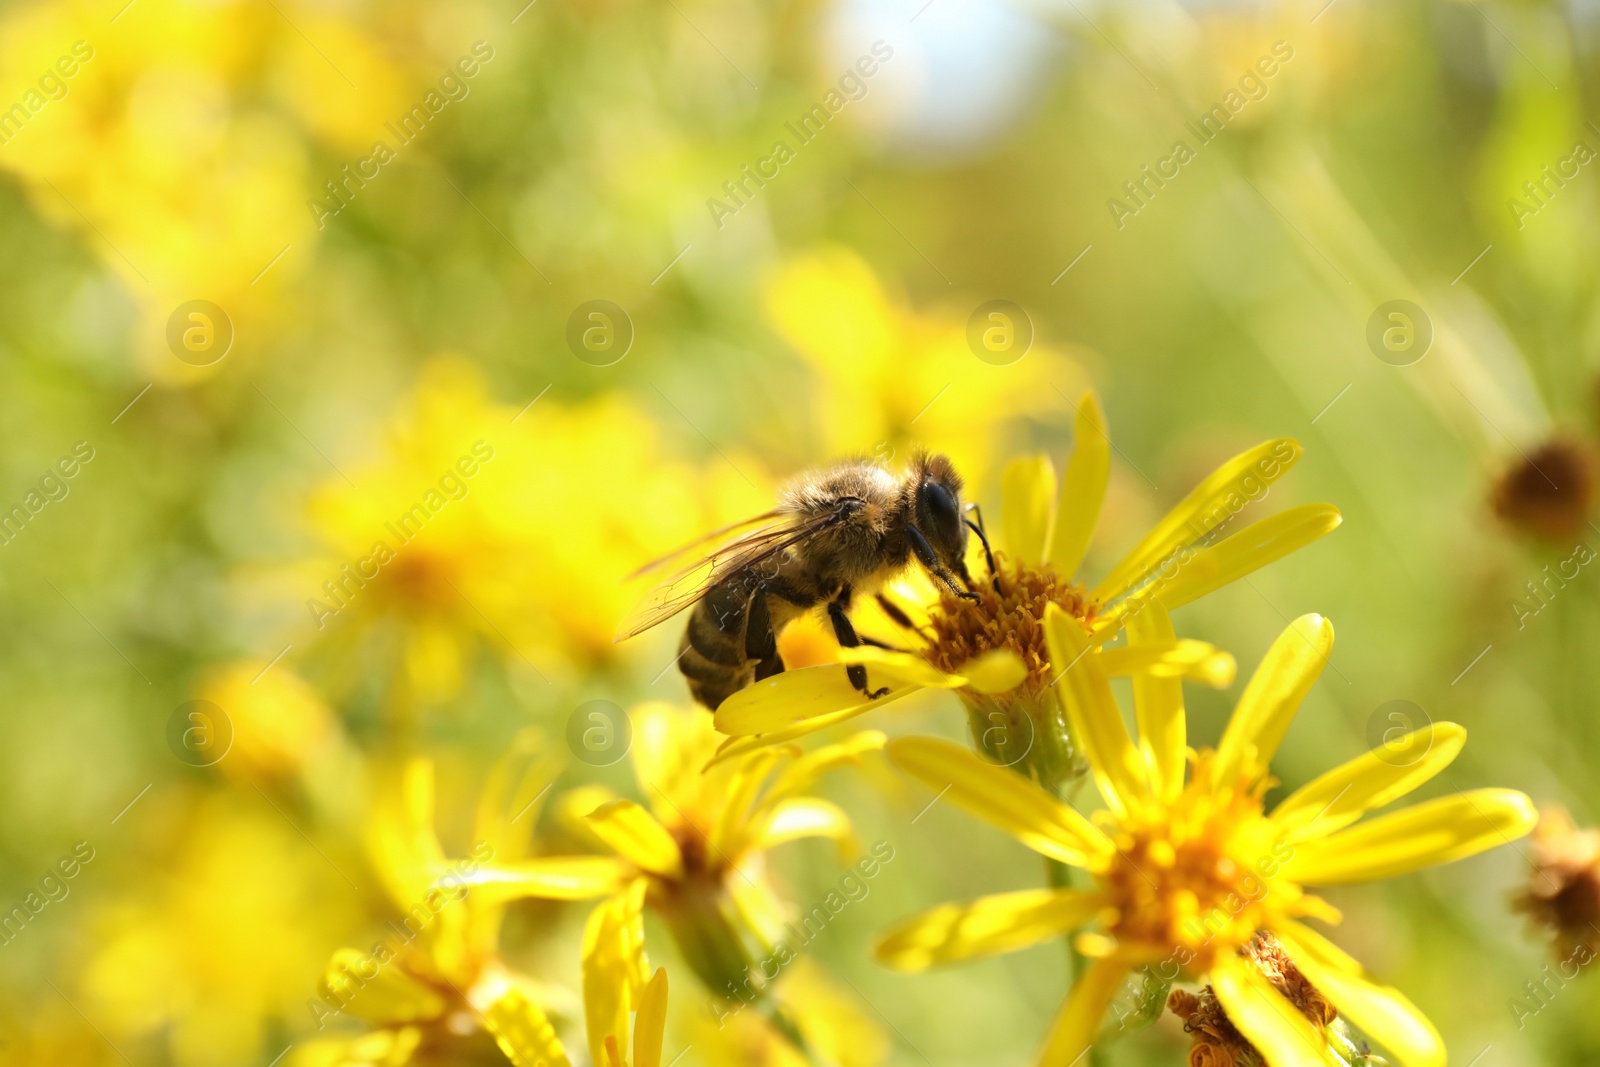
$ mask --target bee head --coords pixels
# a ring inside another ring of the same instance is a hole
[[[964,520],[961,497],[963,482],[948,458],[939,454],[920,455],[914,459],[912,473],[916,476],[913,523],[926,540],[944,567],[955,574],[965,577],[967,572],[965,561],[968,530]]]

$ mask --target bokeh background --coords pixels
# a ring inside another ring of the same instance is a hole
[[[0,12],[0,505],[24,509],[0,548],[0,903],[10,910],[80,841],[94,857],[0,954],[0,1057],[15,1064],[265,1065],[319,1035],[306,1003],[334,949],[368,942],[393,913],[361,842],[374,780],[403,753],[438,761],[441,835],[462,851],[479,782],[518,730],[540,727],[560,753],[570,715],[585,701],[685,700],[672,626],[617,647],[610,639],[639,591],[622,580],[637,565],[713,526],[764,509],[783,476],[852,451],[898,463],[917,444],[950,452],[991,509],[1004,460],[1030,450],[1064,459],[1081,390],[1102,392],[1118,456],[1090,572],[1103,568],[1216,462],[1267,436],[1297,436],[1308,454],[1260,509],[1328,499],[1347,517],[1337,534],[1181,612],[1179,628],[1235,651],[1244,676],[1290,617],[1319,610],[1339,629],[1333,662],[1292,729],[1275,769],[1291,788],[1419,714],[1468,726],[1467,752],[1431,790],[1503,784],[1596,819],[1595,577],[1545,578],[1600,535],[1587,523],[1584,463],[1595,428],[1600,197],[1596,9],[1579,2],[979,2],[972,0],[663,1],[15,0]],[[935,975],[895,976],[868,958],[873,933],[931,902],[1039,883],[1037,857],[941,804],[911,824],[928,797],[875,764],[823,786],[898,857],[811,949],[852,1063],[1026,1064],[1068,981],[1060,944]],[[1336,897],[1343,944],[1437,1021],[1456,1064],[1591,1064],[1600,1041],[1593,976],[1582,975],[1521,1022],[1507,1004],[1549,962],[1548,945],[1507,908],[1527,861],[1513,848]],[[557,989],[575,990],[583,905],[523,904],[507,917],[505,956]],[[1555,439],[1579,458],[1552,488],[1562,520],[1533,532],[1494,514],[1495,482]],[[758,1062],[776,1052],[717,1044],[703,992],[682,972],[666,1043],[683,1065]],[[446,499],[425,530],[343,605],[325,589],[431,491]],[[235,737],[220,763],[191,767],[169,742],[169,720],[195,698],[225,709]],[[974,311],[993,299],[1020,307],[1033,339],[1022,359],[980,359],[967,338]],[[819,900],[841,873],[825,843],[800,843],[773,861],[791,902]],[[890,730],[965,735],[954,697],[926,692],[869,723]],[[1179,1064],[1187,1043],[1171,1017],[1111,1050],[1117,1064]],[[1189,693],[1197,742],[1215,739],[1239,686]],[[633,788],[624,769],[572,762],[561,782]],[[1375,345],[1398,299],[1423,344]],[[791,654],[827,655],[819,634],[795,632]],[[1216,106],[1227,122],[1207,140],[1194,127]],[[586,350],[580,334],[597,323],[617,340]],[[481,443],[475,474],[443,481]]]

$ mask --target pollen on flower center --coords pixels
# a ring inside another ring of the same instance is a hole
[[[944,591],[938,604],[929,609],[929,642],[924,654],[931,664],[948,673],[959,673],[963,664],[989,651],[1005,648],[1018,654],[1029,672],[1021,685],[1031,693],[1039,693],[1053,681],[1043,623],[1046,607],[1052,603],[1085,623],[1092,622],[1099,607],[1089,599],[1086,588],[1059,574],[1052,564],[1013,563],[996,552],[997,570],[993,580],[977,582],[973,591],[980,599],[975,602]]]
[[[1209,782],[1210,753],[1202,753],[1192,781],[1172,806],[1160,805],[1132,814],[1112,834],[1118,852],[1100,880],[1116,914],[1107,931],[1119,942],[1177,956],[1178,965],[1196,973],[1209,967],[1212,957],[1247,945],[1257,930],[1266,926],[1266,902],[1283,859],[1273,852],[1275,834],[1263,814],[1262,797],[1269,782],[1261,780],[1214,792]]]

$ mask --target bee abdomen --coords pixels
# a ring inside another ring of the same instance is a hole
[[[742,667],[746,661],[743,652],[743,622],[744,610],[742,605],[736,614],[721,613],[707,600],[696,606],[689,619],[685,634],[685,641],[690,648],[710,663],[737,668]]]
[[[747,604],[742,591],[730,585],[713,590],[692,609],[680,648],[679,668],[688,683],[691,694],[696,701],[714,710],[730,695],[753,681],[754,664],[747,660],[744,647],[744,638]]]

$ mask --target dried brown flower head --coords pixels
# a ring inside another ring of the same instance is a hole
[[[1515,899],[1514,906],[1552,934],[1557,953],[1565,957],[1581,946],[1600,949],[1600,830],[1577,828],[1564,808],[1554,806],[1543,809],[1532,837],[1532,868],[1528,887]]]
[[[1168,1010],[1184,1020],[1184,1030],[1195,1038],[1188,1059],[1189,1067],[1261,1067],[1265,1061],[1259,1051],[1237,1030],[1208,984],[1195,995],[1176,989],[1168,997]],[[1334,1021],[1336,1012],[1324,996],[1304,976],[1289,958],[1276,938],[1270,932],[1260,931],[1240,953],[1252,962],[1275,987],[1321,1031]]]
[[[1563,542],[1578,536],[1586,526],[1595,500],[1596,483],[1594,458],[1588,446],[1573,437],[1557,436],[1515,462],[1500,476],[1492,491],[1491,504],[1497,516],[1518,530],[1550,541]]]

